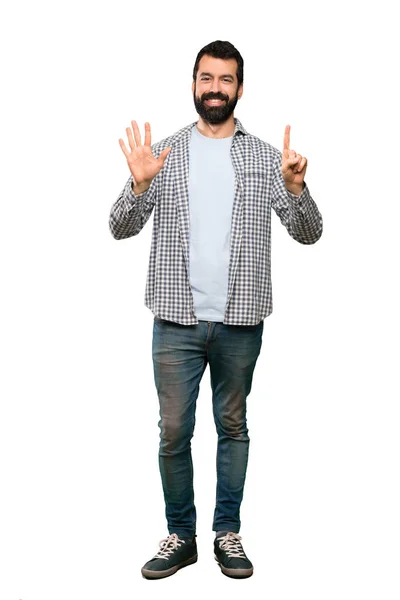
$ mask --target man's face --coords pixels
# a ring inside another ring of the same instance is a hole
[[[211,124],[218,124],[224,122],[231,116],[237,103],[243,92],[243,84],[238,90],[238,82],[236,74],[237,64],[236,59],[230,59],[226,60],[204,55],[200,60],[195,82],[192,83],[192,89],[196,111],[203,119]]]

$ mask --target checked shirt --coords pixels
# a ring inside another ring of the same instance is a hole
[[[246,131],[239,120],[235,117],[235,128],[230,151],[235,174],[235,188],[232,214],[228,290],[223,323],[231,325],[256,325],[272,312],[271,255],[271,206],[292,238],[303,244],[314,244],[322,234],[322,217],[305,183],[300,197],[287,192],[281,172],[282,155],[279,150]],[[152,181],[147,191],[138,195],[133,194],[131,175],[111,210],[109,221],[110,230],[115,239],[122,239],[137,235],[145,225],[154,209],[153,228],[144,303],[157,317],[185,325],[197,324],[189,276],[189,258],[190,234],[188,182],[189,184],[189,152],[192,123],[152,146],[153,155],[158,157],[164,148],[171,147],[162,169]]]

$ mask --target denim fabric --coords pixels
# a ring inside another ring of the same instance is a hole
[[[249,440],[246,418],[246,399],[250,392],[255,365],[261,349],[264,322],[249,326],[224,324],[220,322],[199,321],[196,325],[184,325],[154,317],[152,350],[155,382],[160,403],[160,433],[159,464],[166,509],[166,515],[169,532],[188,537],[196,534],[196,510],[194,501],[191,441],[194,431],[196,403],[201,379],[208,363],[210,367],[210,373],[214,419],[218,436],[216,504],[212,530],[224,530],[240,533],[240,510],[248,460]]]

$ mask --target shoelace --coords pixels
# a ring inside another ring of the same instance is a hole
[[[236,533],[230,532],[222,537],[218,538],[219,544],[221,549],[225,550],[228,556],[231,557],[246,558],[245,554],[241,545],[240,540],[243,538]]]
[[[177,542],[185,543],[185,541],[180,539],[177,534],[172,534],[158,543],[161,549],[153,558],[162,558],[168,560],[170,556],[178,546],[179,548],[181,544]]]

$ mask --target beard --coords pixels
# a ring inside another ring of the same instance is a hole
[[[227,95],[220,93],[204,93],[201,98],[196,95],[196,87],[193,94],[195,107],[197,112],[203,120],[211,124],[219,124],[224,122],[232,115],[238,100],[237,90],[234,97],[229,102],[229,98]],[[219,106],[207,106],[205,103],[206,100],[210,100],[213,99],[219,99],[225,101],[225,103]]]

